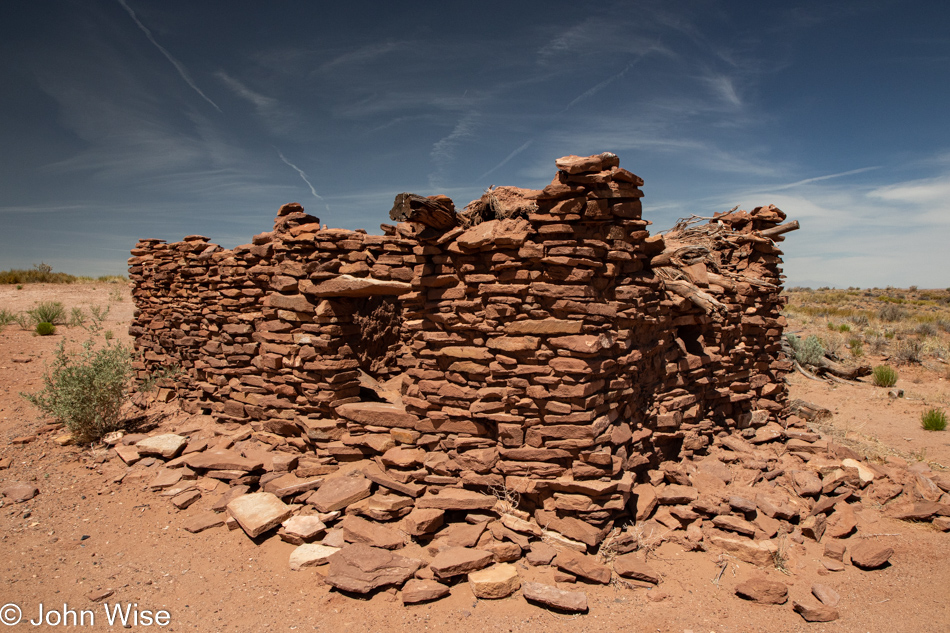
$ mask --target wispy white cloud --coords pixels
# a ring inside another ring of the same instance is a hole
[[[710,86],[713,92],[723,101],[731,106],[740,107],[743,105],[742,101],[737,92],[732,78],[723,74],[712,74],[704,79]]]
[[[402,41],[388,41],[386,42],[367,45],[339,55],[323,63],[318,67],[317,72],[325,73],[338,70],[342,67],[347,67],[371,62],[390,53],[407,47],[411,43]]]
[[[950,211],[950,174],[945,174],[938,177],[925,179],[920,179],[877,188],[868,193],[870,197],[895,203],[905,203],[917,205],[936,205]]]
[[[534,139],[529,140],[513,151],[499,163],[477,178],[478,181],[484,180],[488,176],[501,168],[522,152],[529,148],[534,143]]]
[[[462,115],[450,133],[432,145],[430,156],[435,165],[435,170],[429,174],[429,184],[434,188],[441,186],[447,169],[448,165],[454,161],[457,149],[463,142],[473,137],[479,113],[475,111],[469,111]]]
[[[324,198],[319,195],[311,182],[305,172],[296,165],[291,162],[282,154],[280,150],[277,150],[278,155],[283,162],[297,172],[302,180],[306,183],[314,197],[324,203],[324,205],[329,213],[330,211],[329,206]]]
[[[197,85],[191,77],[183,65],[174,57],[160,44],[156,40],[149,29],[139,20],[135,13],[124,0],[117,0],[130,16],[141,31],[145,34],[148,39],[166,58],[175,68],[183,80],[198,94],[207,102],[220,112],[220,107],[205,94]]]
[[[267,96],[253,90],[236,78],[223,71],[218,71],[215,75],[230,89],[239,97],[253,105],[258,114],[271,131],[278,134],[286,134],[292,131],[295,126],[295,119],[280,103],[277,99]]]
[[[950,250],[945,248],[946,235],[950,234],[950,172],[928,179],[918,179],[877,186],[846,181],[845,176],[867,172],[875,168],[863,168],[804,180],[787,185],[734,193],[718,199],[717,206],[738,203],[744,208],[773,203],[802,225],[801,230],[789,235],[783,246],[785,253],[785,270],[790,285],[880,286],[884,285],[934,287],[947,287],[945,271],[950,267]]]

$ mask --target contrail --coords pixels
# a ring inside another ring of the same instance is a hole
[[[880,168],[880,166],[871,166],[833,174],[810,178],[787,184],[774,187],[770,190],[782,190],[792,188],[798,186],[831,179],[853,175],[875,170]]]
[[[480,176],[477,180],[480,181],[501,168],[516,156],[533,144],[534,140],[533,139],[526,142],[512,152],[498,164]]]
[[[191,78],[182,64],[176,59],[163,47],[157,42],[148,28],[143,25],[134,12],[126,3],[125,0],[117,0],[128,13],[140,29],[146,35],[149,40],[172,64],[186,83],[205,100],[221,113],[221,108],[201,91]]]
[[[322,198],[317,192],[305,173],[298,167],[289,161],[278,149],[277,152],[281,160],[287,165],[296,171],[302,179],[309,187],[313,196],[322,202],[329,213],[330,209],[325,199]]]

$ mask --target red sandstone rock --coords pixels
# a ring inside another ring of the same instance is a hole
[[[851,560],[852,564],[866,570],[870,570],[879,568],[887,564],[894,552],[893,548],[889,547],[877,542],[869,540],[866,540],[851,548]]]
[[[340,590],[364,594],[378,588],[402,584],[411,577],[422,564],[418,561],[396,555],[386,550],[372,547],[362,544],[348,545],[329,557],[329,565],[326,582]]]
[[[604,584],[609,583],[611,576],[610,568],[598,562],[592,557],[568,550],[561,550],[554,559],[554,565],[563,570],[592,582]]]
[[[401,596],[403,604],[417,604],[437,600],[450,594],[450,588],[434,580],[409,579],[402,588]]]
[[[756,577],[745,581],[737,585],[735,592],[738,596],[751,601],[767,604],[784,604],[788,599],[788,591],[787,586],[780,582],[770,580],[760,577]]]
[[[448,578],[486,567],[492,562],[493,556],[491,552],[463,547],[451,547],[437,554],[429,566],[438,578]]]
[[[568,612],[584,612],[588,611],[587,597],[585,593],[565,591],[541,583],[525,582],[522,586],[522,593],[529,602],[534,602],[555,609]]]
[[[803,619],[809,622],[830,622],[838,619],[839,615],[836,609],[825,605],[812,606],[793,601],[793,610],[801,615]]]

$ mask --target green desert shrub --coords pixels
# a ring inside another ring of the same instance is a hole
[[[72,307],[71,312],[68,324],[71,327],[82,327],[85,323],[87,318],[85,313],[81,307]]]
[[[85,443],[98,440],[107,433],[117,430],[121,426],[120,411],[128,396],[133,369],[130,350],[120,345],[108,345],[95,349],[91,341],[87,341],[80,352],[71,355],[66,352],[64,342],[60,343],[54,361],[44,376],[44,388],[36,394],[22,394],[44,413],[61,423],[69,430],[77,441]]]
[[[886,365],[880,365],[872,369],[872,380],[874,385],[887,388],[894,386],[898,379],[898,372],[894,369]]]
[[[0,332],[7,325],[16,322],[17,318],[15,313],[5,308],[0,308]]]
[[[52,323],[43,321],[36,324],[35,330],[37,335],[44,336],[48,336],[56,333],[56,327]]]
[[[861,339],[856,337],[852,337],[849,341],[848,346],[851,353],[853,357],[859,357],[863,356],[864,352],[863,343]]]
[[[27,316],[36,324],[44,322],[54,324],[65,324],[65,308],[61,302],[53,301],[46,302],[41,302],[32,309],[26,312]]]
[[[921,414],[921,424],[924,430],[933,431],[942,431],[946,429],[947,423],[947,418],[945,413],[941,410],[933,408]]]
[[[0,271],[0,284],[17,284],[18,287],[25,283],[73,283],[79,280],[76,276],[65,273],[57,272],[53,272],[52,267],[44,263],[34,265],[32,270],[15,269]]]
[[[794,335],[790,334],[786,337],[793,350],[795,358],[800,364],[817,365],[825,354],[825,348],[821,341],[817,336],[811,335],[803,340]]]

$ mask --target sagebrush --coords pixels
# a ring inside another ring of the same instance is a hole
[[[795,359],[801,364],[806,365],[818,365],[825,354],[825,348],[821,340],[816,336],[812,335],[803,340],[793,334],[787,334],[787,339],[794,352]]]
[[[65,349],[65,342],[60,342],[53,363],[43,377],[44,388],[36,394],[23,394],[29,401],[54,420],[63,424],[72,434],[75,440],[82,443],[97,441],[105,434],[121,428],[120,410],[128,397],[132,372],[132,357],[129,349],[121,345],[111,345],[95,348],[91,341],[87,341],[79,352],[70,356]]]

